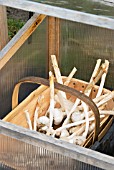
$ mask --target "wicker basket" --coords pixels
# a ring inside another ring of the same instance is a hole
[[[27,110],[29,110],[31,120],[33,123],[34,114],[37,103],[38,97],[42,98],[41,99],[39,104],[40,104],[39,116],[41,116],[45,115],[49,105],[49,97],[50,91],[48,85],[49,87],[49,81],[45,79],[36,77],[27,77],[19,81],[19,83],[15,86],[12,98],[12,110],[3,120],[10,122],[14,124],[28,128],[28,126],[25,115],[24,111]],[[64,85],[59,84],[55,82],[55,89],[61,90],[65,92],[66,92],[67,96],[70,100],[74,102],[76,98],[78,98],[85,102],[91,108],[94,113],[95,119],[95,127],[94,131],[90,134],[86,140],[86,141],[83,146],[85,147],[89,147],[90,146],[97,140],[99,141],[106,133],[110,127],[112,123],[113,119],[113,116],[105,116],[100,123],[100,118],[98,109],[95,104],[91,99],[93,99],[95,96],[98,90],[98,86],[94,86],[90,95],[90,98],[86,96],[82,93],[80,91],[82,91],[83,92],[86,87],[88,84],[87,82],[77,79],[72,79],[68,87]],[[35,83],[40,84],[42,85],[35,90],[23,101],[18,105],[18,97],[20,84],[27,83]],[[104,109],[111,110],[114,104],[113,100],[110,100],[107,104],[106,108]],[[103,90],[103,94],[110,92],[109,90],[105,89]],[[63,81],[65,81],[66,77],[63,77]],[[41,97],[43,94],[44,98]]]

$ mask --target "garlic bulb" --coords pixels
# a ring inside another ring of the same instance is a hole
[[[48,129],[48,126],[45,126],[40,128],[45,131]]]
[[[37,123],[40,124],[47,125],[48,127],[50,120],[49,122],[49,118],[45,116],[42,116],[37,119]]]
[[[60,138],[64,137],[68,137],[69,136],[69,132],[65,129],[64,128],[61,132]]]
[[[54,117],[54,123],[55,125],[59,125],[62,121],[64,117],[65,113],[66,112],[62,112],[61,109],[59,109],[55,108],[54,111],[53,115]]]
[[[46,135],[51,136],[49,135],[53,135],[54,131],[54,129],[52,128],[51,128],[47,129],[46,133],[47,131]]]
[[[73,122],[74,122],[82,120],[84,118],[84,114],[83,114],[80,112],[73,112],[71,116],[72,123]]]
[[[69,112],[71,108],[72,108],[74,103],[69,100],[68,100],[65,98],[63,98],[63,99],[65,106],[65,107],[67,110]],[[61,97],[59,93],[57,93],[54,97],[55,101],[59,103],[61,106],[63,108],[64,108],[63,104],[61,100]],[[65,109],[63,109],[63,110],[64,110]]]

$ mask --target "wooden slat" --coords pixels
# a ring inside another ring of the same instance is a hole
[[[5,47],[0,53],[0,69],[4,68],[3,67],[10,59],[17,51],[27,39],[36,29],[45,18],[46,16],[47,15],[35,14],[34,15],[23,27],[12,39]]]
[[[60,22],[58,18],[52,17],[48,17],[48,53],[49,67],[48,66],[49,70],[53,71],[51,70],[53,70],[52,68],[51,55],[56,55],[56,57],[59,64],[59,57],[60,41]]]
[[[23,10],[36,12],[42,14],[51,16],[56,17],[63,19],[65,19],[82,23],[96,26],[110,29],[114,30],[114,20],[110,18],[86,13],[73,10],[71,10],[63,8],[53,6],[39,3],[37,2],[33,2],[25,0],[0,0],[0,4],[3,5],[12,7],[21,9]]]
[[[66,156],[75,160],[77,160],[94,166],[97,167],[108,170],[113,170],[114,168],[114,158],[97,152],[90,149],[85,148],[75,145],[71,144],[61,140],[58,140],[40,133],[39,132],[31,131],[27,129],[14,125],[10,123],[6,122],[0,120],[0,134],[15,138],[15,139],[20,140],[26,143],[28,143],[35,146],[42,147],[50,151],[61,154],[61,155]]]
[[[8,33],[7,20],[6,7],[2,6],[0,6],[0,50],[7,44],[8,40]]]

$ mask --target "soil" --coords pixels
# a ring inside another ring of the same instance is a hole
[[[30,13],[26,11],[21,10],[8,7],[7,8],[7,14],[8,18],[10,18],[23,21],[26,22],[29,18]]]

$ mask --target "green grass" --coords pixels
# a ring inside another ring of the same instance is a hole
[[[24,22],[19,20],[13,19],[8,18],[8,33],[9,39],[13,38],[14,35],[22,28],[25,23]]]

